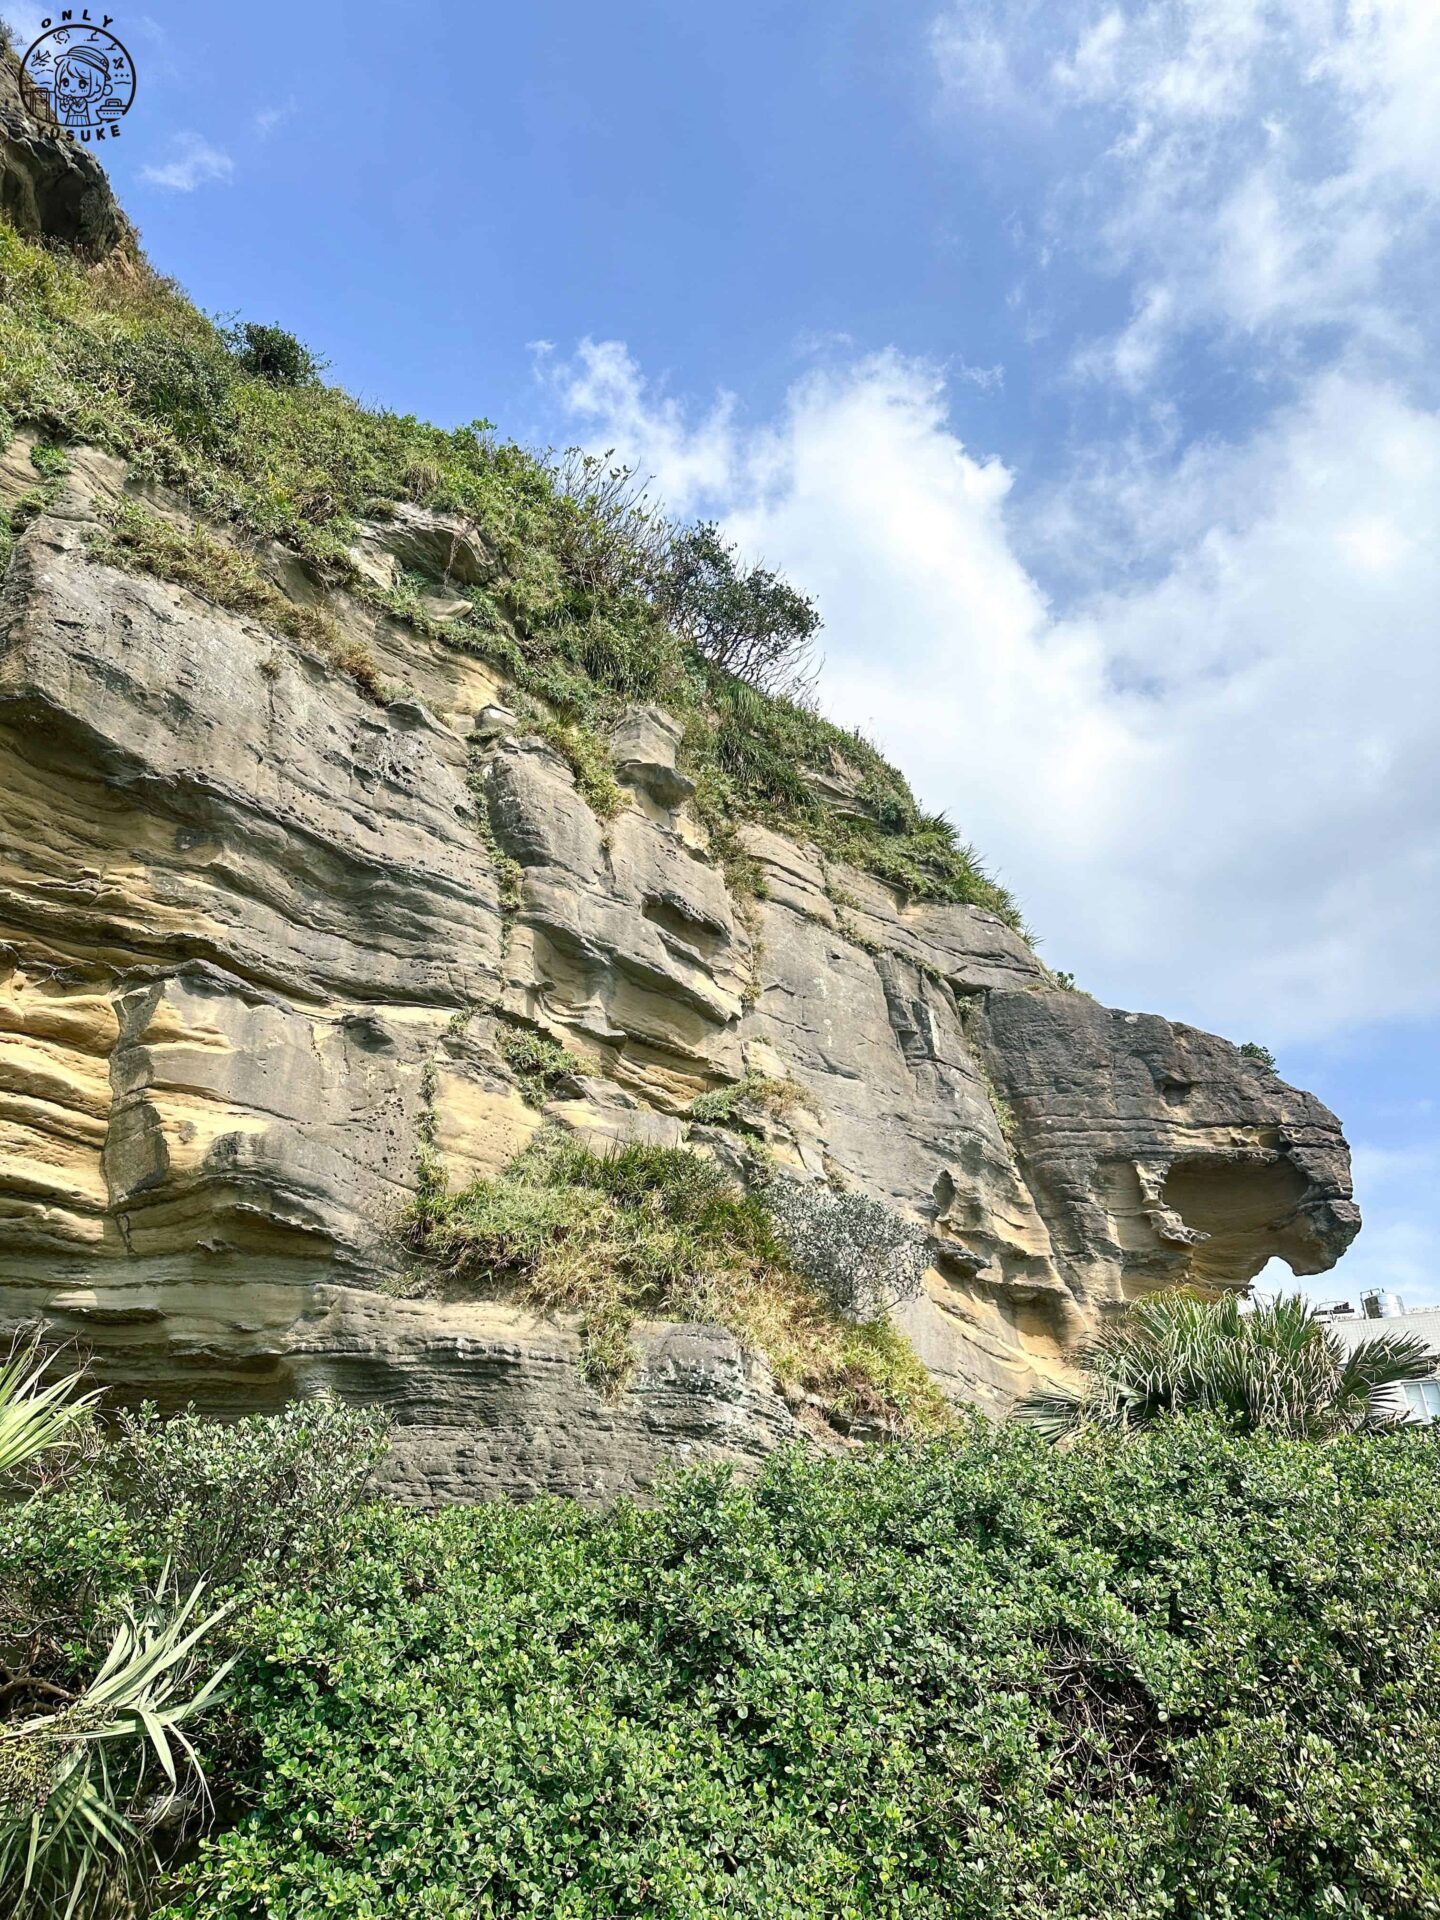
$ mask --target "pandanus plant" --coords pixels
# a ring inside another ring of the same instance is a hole
[[[204,1772],[183,1726],[213,1702],[230,1662],[203,1674],[200,1644],[230,1610],[224,1606],[202,1615],[203,1581],[182,1596],[173,1589],[167,1566],[150,1596],[122,1604],[108,1651],[91,1679],[73,1688],[23,1666],[0,1683],[0,1726],[0,1911],[23,1920],[66,1920],[118,1911],[153,1853],[146,1831],[169,1793],[205,1797]],[[81,1392],[82,1372],[54,1375],[51,1359],[34,1342],[16,1345],[0,1370],[0,1494],[14,1493],[13,1477],[43,1458],[77,1448],[89,1430],[96,1392]],[[45,1498],[44,1484],[28,1498]]]
[[[1211,1412],[1239,1431],[1267,1430],[1307,1439],[1327,1439],[1342,1433],[1376,1431],[1399,1419],[1376,1403],[1381,1389],[1430,1376],[1435,1361],[1424,1342],[1411,1335],[1383,1332],[1349,1349],[1298,1295],[1282,1296],[1243,1311],[1235,1294],[1214,1300],[1176,1289],[1135,1303],[1122,1319],[1104,1328],[1077,1358],[1082,1380],[1074,1387],[1052,1385],[1036,1391],[1016,1411],[1053,1440],[1082,1424],[1115,1429],[1142,1428],[1167,1415],[1191,1411]]]

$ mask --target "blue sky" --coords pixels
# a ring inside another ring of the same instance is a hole
[[[364,397],[450,423],[484,416],[531,442],[621,447],[681,512],[721,515],[745,544],[819,596],[826,617],[824,703],[838,719],[867,726],[1015,887],[1050,959],[1111,1004],[1152,1008],[1276,1048],[1285,1077],[1320,1092],[1347,1122],[1368,1228],[1325,1293],[1385,1281],[1411,1300],[1440,1299],[1440,1103],[1440,664],[1440,394],[1433,288],[1440,259],[1440,11],[1431,0],[1007,0],[747,0],[714,10],[675,0],[624,4],[169,6],[114,12],[140,84],[110,169],[154,259],[209,310],[284,323],[330,359],[333,376]],[[22,37],[41,15],[6,6]]]

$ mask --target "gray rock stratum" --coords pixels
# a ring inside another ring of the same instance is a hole
[[[117,461],[80,450],[63,493],[16,542],[0,603],[0,1281],[8,1321],[39,1315],[92,1347],[104,1376],[132,1394],[233,1413],[322,1388],[396,1410],[395,1484],[418,1499],[556,1490],[596,1498],[647,1487],[664,1464],[703,1456],[751,1461],[801,1428],[761,1361],[713,1327],[646,1326],[636,1376],[616,1400],[585,1384],[575,1330],[504,1302],[404,1298],[398,1220],[415,1186],[422,1125],[456,1182],[498,1170],[547,1119],[594,1143],[630,1138],[727,1150],[723,1134],[685,1119],[692,1098],[750,1073],[793,1076],[812,1103],[766,1124],[777,1159],[879,1197],[927,1229],[931,1259],[922,1295],[901,1310],[905,1331],[949,1394],[1000,1411],[1128,1297],[1184,1279],[1233,1288],[1279,1253],[1300,1273],[1329,1267],[1357,1231],[1345,1143],[1332,1114],[1221,1039],[1061,989],[1021,937],[986,911],[902,904],[882,884],[757,827],[746,832],[766,880],[760,904],[742,913],[708,853],[666,714],[633,710],[611,742],[625,801],[613,822],[597,820],[562,760],[518,722],[494,673],[337,596],[334,613],[409,690],[381,706],[305,650],[176,586],[102,565],[88,539],[97,509],[132,484]],[[588,1067],[542,1114],[526,1103],[493,1042],[497,1018],[560,1038]],[[382,570],[392,550],[455,552],[452,531],[415,513],[366,529],[356,561]],[[0,463],[6,502],[34,483],[20,439]],[[502,901],[501,862],[519,866],[518,899]]]

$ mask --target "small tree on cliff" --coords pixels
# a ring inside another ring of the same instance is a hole
[[[1317,1319],[1299,1295],[1280,1297],[1243,1313],[1234,1294],[1213,1302],[1178,1289],[1134,1304],[1124,1319],[1104,1329],[1079,1356],[1084,1379],[1077,1388],[1049,1387],[1036,1391],[1018,1410],[1020,1417],[1055,1438],[1083,1423],[1122,1429],[1145,1427],[1168,1414],[1202,1411],[1217,1415],[1238,1431],[1268,1430],[1303,1439],[1327,1439],[1341,1433],[1377,1430],[1394,1422],[1374,1409],[1374,1395],[1383,1387],[1429,1376],[1434,1363],[1423,1341],[1408,1335],[1386,1334],[1367,1339],[1348,1353],[1332,1328]]]
[[[774,572],[759,565],[745,569],[734,546],[723,537],[714,523],[704,522],[678,532],[672,541],[667,571],[658,596],[660,607],[672,625],[717,667],[765,693],[801,698],[811,689],[816,669],[812,643],[821,621],[815,603]]]

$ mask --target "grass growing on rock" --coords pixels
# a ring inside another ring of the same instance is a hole
[[[593,725],[583,720],[565,720],[546,712],[532,700],[522,704],[520,716],[525,729],[543,739],[569,765],[577,788],[599,819],[610,820],[618,813],[621,802],[620,788],[614,772],[608,744]]]
[[[578,1314],[587,1375],[599,1389],[617,1390],[635,1364],[631,1335],[636,1320],[647,1317],[719,1324],[764,1353],[782,1386],[807,1393],[841,1418],[922,1432],[945,1424],[945,1401],[901,1335],[881,1323],[855,1327],[836,1314],[813,1284],[794,1270],[763,1202],[698,1153],[630,1144],[602,1157],[555,1131],[546,1131],[499,1175],[457,1191],[428,1191],[418,1200],[410,1225],[411,1245],[439,1267],[446,1289],[503,1291],[545,1311]]]
[[[298,605],[281,592],[248,553],[213,538],[200,527],[179,527],[137,503],[126,500],[104,518],[91,547],[97,559],[184,585],[211,604],[253,617],[272,630],[304,643],[376,701],[385,696],[377,665],[366,649],[344,639],[337,624],[324,610]]]
[[[539,1107],[570,1081],[590,1070],[584,1061],[557,1042],[542,1034],[501,1019],[495,1026],[495,1050],[514,1073],[523,1096],[528,1104]]]
[[[731,844],[735,822],[754,818],[796,834],[883,877],[906,897],[980,904],[1019,926],[1018,910],[944,819],[921,813],[903,779],[864,738],[828,723],[803,702],[760,692],[716,666],[668,624],[667,552],[673,529],[599,462],[546,460],[498,439],[483,419],[449,431],[358,402],[320,379],[313,359],[278,328],[221,330],[143,263],[122,259],[90,270],[29,243],[0,222],[0,423],[29,426],[56,447],[91,442],[127,460],[136,478],[163,484],[189,512],[228,532],[236,546],[210,541],[205,555],[126,511],[113,531],[112,557],[192,585],[312,644],[321,636],[298,630],[307,617],[249,566],[245,543],[285,542],[328,579],[377,609],[487,658],[544,711],[583,791],[602,815],[619,802],[600,736],[628,702],[658,701],[680,717],[699,810],[718,841]],[[469,610],[444,621],[427,612],[411,581],[384,590],[357,572],[351,553],[359,523],[391,516],[407,503],[457,517],[485,559],[487,577],[463,590]],[[368,686],[374,667],[337,653],[335,665]],[[815,791],[817,778],[852,798],[839,806]]]
[[[747,1129],[753,1127],[755,1113],[781,1120],[801,1109],[816,1113],[814,1098],[800,1082],[790,1077],[780,1078],[751,1071],[737,1081],[699,1094],[689,1105],[686,1117],[703,1123]]]

